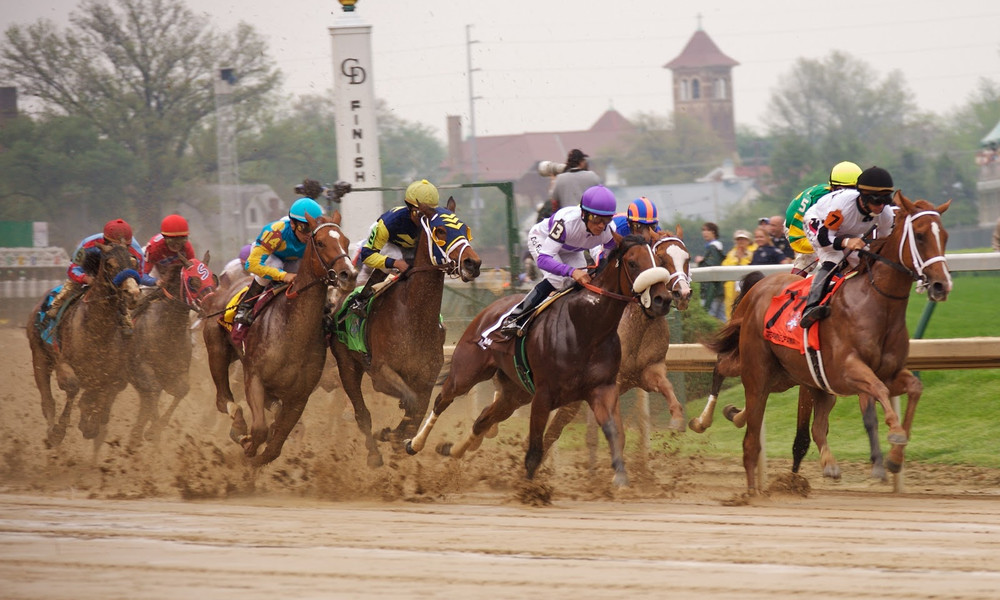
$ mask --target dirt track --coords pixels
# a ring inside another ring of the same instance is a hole
[[[305,429],[274,464],[256,473],[246,468],[228,437],[226,420],[213,412],[213,393],[202,362],[196,362],[193,394],[183,401],[162,441],[131,450],[122,445],[135,414],[135,395],[130,389],[118,398],[108,439],[96,457],[73,425],[59,449],[44,448],[44,427],[23,329],[0,329],[0,342],[7,351],[0,400],[0,597],[17,598],[441,597],[648,597],[791,598],[796,597],[997,598],[1000,582],[1000,472],[910,464],[905,495],[892,495],[887,484],[868,482],[864,466],[845,464],[842,482],[823,482],[813,461],[802,470],[813,490],[805,496],[801,481],[786,477],[787,464],[771,460],[771,496],[746,504],[739,497],[744,485],[741,464],[656,453],[646,466],[630,455],[631,488],[614,492],[606,464],[591,475],[583,457],[564,451],[542,469],[538,486],[521,483],[523,423],[513,422],[463,461],[446,460],[427,450],[418,457],[400,456],[383,444],[386,467],[370,471],[354,424],[327,392],[318,392],[304,414]],[[452,409],[453,421],[441,421],[430,442],[457,438],[468,422],[468,411],[461,400]],[[387,425],[398,411],[381,407],[375,418]],[[540,508],[531,503],[551,494],[552,505]]]

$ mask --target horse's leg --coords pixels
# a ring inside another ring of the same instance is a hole
[[[808,451],[811,442],[810,433],[810,425],[814,404],[813,397],[806,386],[800,386],[798,395],[796,435],[793,442],[793,460],[792,473],[798,473],[800,468],[801,463]]]
[[[257,467],[270,463],[280,455],[283,445],[291,432],[299,421],[306,405],[309,395],[303,398],[289,399],[283,399],[273,421],[267,442],[262,452],[250,462]]]
[[[834,396],[816,388],[811,388],[809,392],[813,399],[814,407],[814,420],[812,428],[812,434],[820,453],[820,464],[823,470],[823,476],[838,480],[841,476],[841,470],[829,447],[827,437],[829,429],[829,416],[835,404],[836,400]]]
[[[427,415],[415,436],[410,440],[405,440],[405,449],[411,455],[415,454],[423,449],[430,432],[433,428],[441,414],[451,405],[455,398],[467,394],[477,384],[491,377],[496,370],[484,368],[485,362],[479,365],[477,371],[471,375],[461,373],[461,366],[457,367],[453,361],[452,367],[443,384],[442,389],[435,399],[432,410]]]
[[[385,428],[377,435],[379,441],[396,442],[400,439],[399,434],[409,423],[417,409],[418,395],[398,373],[387,365],[383,364],[377,373],[371,373],[373,382],[378,381],[379,385],[377,391],[399,399],[399,408],[404,411],[404,415],[395,429]],[[418,421],[424,417],[422,412],[414,421]],[[426,411],[426,404],[423,409]]]
[[[768,395],[764,382],[770,377],[764,368],[753,377],[743,377],[746,406],[734,419],[734,424],[738,420],[744,422],[747,428],[743,443],[743,460],[747,481],[747,491],[750,496],[759,494],[759,486],[763,487],[767,482],[756,482],[756,470],[761,450],[761,432]]]
[[[624,451],[625,437],[619,406],[618,388],[617,384],[599,386],[593,389],[588,400],[596,420],[602,430],[609,445],[612,467],[615,472],[613,484],[618,487],[625,487],[629,484],[624,463]]]
[[[256,456],[259,447],[267,441],[269,432],[266,420],[265,406],[266,394],[263,382],[258,374],[249,369],[245,369],[244,376],[247,403],[251,412],[250,434],[243,437],[241,441],[245,454],[249,458]]]
[[[473,425],[471,433],[464,441],[454,445],[450,443],[442,443],[437,447],[437,451],[444,456],[450,456],[454,458],[461,458],[466,451],[478,449],[485,434],[491,430],[494,426],[510,417],[516,409],[530,401],[530,397],[520,387],[505,376],[501,374],[496,378],[497,389],[495,390],[493,402],[483,410]]]
[[[340,355],[336,355],[338,369],[344,391],[351,401],[353,409],[355,420],[359,430],[365,439],[365,444],[368,452],[367,463],[369,467],[376,468],[383,465],[383,461],[372,432],[372,424],[371,415],[365,403],[361,385],[364,372],[362,366],[351,358],[349,353],[345,351]]]
[[[539,394],[537,390],[535,395],[532,399],[531,406],[528,437],[528,446],[525,458],[526,479],[532,480],[543,458],[543,438],[551,410],[551,403],[546,392]]]
[[[725,378],[719,371],[717,364],[713,369],[712,378],[712,383],[708,400],[701,414],[689,421],[688,426],[693,432],[702,433],[710,427],[713,421],[713,417],[718,395],[721,390],[721,386]]]
[[[876,400],[882,405],[886,424],[889,428],[888,441],[892,444],[906,445],[908,438],[908,431],[904,425],[900,423],[899,416],[891,405],[889,389],[878,378],[866,364],[852,354],[847,357],[843,369],[844,377],[852,387],[860,390],[862,396],[866,395]],[[907,413],[912,422],[912,415],[911,408],[915,411],[915,404],[908,400]],[[905,388],[907,383],[899,383],[898,388]]]
[[[229,367],[235,359],[235,352],[224,336],[229,335],[220,325],[210,323],[205,326],[203,337],[206,345],[209,369],[216,389],[216,407],[218,411],[231,417],[232,423],[229,436],[237,444],[247,433],[247,427],[243,414],[242,408],[235,402],[230,384],[229,373]]]
[[[908,441],[917,404],[922,394],[922,382],[911,371],[904,369],[890,382],[889,393],[894,396],[907,394],[907,405],[903,425],[904,432]],[[900,473],[904,459],[905,444],[894,443],[890,435],[889,441],[893,444],[890,450],[886,464],[886,468],[893,473]]]
[[[65,422],[60,429],[57,423],[55,415],[55,400],[52,392],[51,377],[55,361],[53,357],[40,347],[41,341],[31,336],[38,336],[33,327],[29,332],[29,338],[32,354],[33,376],[41,397],[41,408],[47,424],[46,446],[51,448],[58,445],[65,436]],[[72,405],[71,398],[67,398],[64,410]]]
[[[80,412],[80,420],[78,426],[84,438],[91,440],[95,438],[98,434],[100,425],[101,409],[99,403],[98,392],[90,389],[84,389],[79,402]]]
[[[872,465],[871,478],[886,482],[887,476],[882,453],[878,436],[878,418],[875,402],[868,402],[866,407],[860,400],[859,395],[859,404],[862,412],[863,422],[870,444],[870,461]]]
[[[645,368],[641,375],[641,388],[647,392],[658,392],[665,397],[671,414],[671,419],[668,427],[669,431],[685,432],[685,418],[684,409],[675,394],[673,386],[668,377],[666,367],[663,362],[657,362]],[[648,399],[647,401],[647,414],[648,412]]]
[[[559,407],[549,421],[548,425],[543,438],[543,458],[547,455],[551,448],[559,438],[563,430],[578,414],[584,402],[575,402]]]

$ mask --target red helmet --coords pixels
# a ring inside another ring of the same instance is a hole
[[[128,223],[121,219],[117,219],[104,224],[103,234],[105,242],[112,243],[112,242],[129,244],[132,240],[133,234],[132,229]]]
[[[172,214],[167,216],[162,220],[160,229],[161,233],[164,237],[187,237],[189,234],[188,222],[181,216],[177,214]]]

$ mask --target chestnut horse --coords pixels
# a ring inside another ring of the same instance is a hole
[[[228,329],[220,322],[206,323],[204,334],[210,369],[216,388],[216,408],[233,419],[231,435],[242,447],[254,466],[266,464],[277,458],[288,435],[299,419],[322,373],[326,355],[326,343],[322,324],[328,284],[347,289],[352,288],[357,275],[348,253],[349,240],[340,228],[340,212],[314,219],[306,215],[311,234],[294,281],[276,295],[251,325],[240,350],[233,342]],[[246,399],[251,411],[252,420],[248,431],[241,406],[234,401],[229,382],[229,365],[238,358],[242,361]],[[205,310],[223,310],[237,289],[230,288],[229,293],[215,293]],[[278,408],[270,427],[266,424],[265,408],[277,404]],[[263,453],[257,455],[261,445],[266,443]]]
[[[157,439],[178,405],[190,390],[189,377],[192,349],[190,313],[194,312],[201,318],[203,302],[217,290],[218,279],[208,267],[209,256],[206,251],[203,261],[186,259],[181,255],[181,260],[163,269],[159,286],[147,292],[134,316],[134,332],[128,341],[130,345],[129,381],[138,392],[140,404],[137,420],[130,435],[130,445],[137,445],[144,439]],[[160,394],[164,391],[174,397],[171,405],[161,418],[158,409]]]
[[[366,342],[369,355],[349,348],[336,334],[330,336],[330,348],[335,358],[344,390],[352,402],[356,422],[366,442],[368,466],[379,467],[383,462],[372,432],[371,414],[365,403],[361,385],[364,373],[370,375],[374,390],[397,398],[404,415],[394,430],[382,431],[382,439],[399,440],[414,433],[428,406],[431,393],[443,366],[445,331],[439,319],[446,274],[468,282],[480,274],[481,260],[470,244],[471,235],[468,226],[454,216],[455,200],[449,197],[446,209],[421,205],[421,230],[411,268],[373,299],[367,322]],[[342,329],[346,324],[338,323],[336,327]]]
[[[117,394],[127,386],[128,353],[120,315],[135,303],[139,294],[137,262],[125,244],[100,245],[100,263],[92,282],[80,300],[65,307],[53,335],[55,345],[43,339],[40,318],[42,311],[41,303],[31,312],[26,331],[31,350],[35,381],[41,395],[42,410],[48,425],[46,444],[51,448],[63,440],[75,396],[81,391],[79,429],[85,439],[93,439],[95,455],[104,438],[112,404]],[[51,374],[55,369],[58,386],[66,393],[66,402],[60,417],[56,419],[55,404],[51,386]]]
[[[875,403],[870,403],[865,407],[863,402],[861,406],[863,423],[870,445],[870,462],[872,466],[871,477],[884,482],[887,477],[883,456],[878,438],[878,419]],[[712,381],[708,398],[701,414],[689,420],[688,427],[699,434],[705,432],[712,424],[718,396],[725,378],[718,372],[718,364],[713,368]],[[806,388],[800,386],[798,400],[799,412],[798,432],[793,449],[793,456],[798,455],[801,459],[807,451],[810,442],[807,429],[809,425],[809,412],[813,410],[814,406],[811,394]],[[741,293],[736,299],[734,307],[740,302],[744,294],[765,275],[759,271],[752,271],[743,278],[740,285]],[[840,468],[831,453],[830,459],[823,468],[823,476],[833,479],[839,479],[841,475]],[[724,407],[723,414],[730,422],[741,409],[730,404]],[[796,473],[799,466],[796,462],[792,467]],[[798,452],[794,446],[799,446]]]
[[[622,349],[622,360],[618,375],[618,396],[636,387],[649,392],[659,392],[666,398],[671,415],[668,428],[673,431],[685,431],[684,411],[667,376],[666,357],[670,342],[670,328],[666,318],[653,316],[638,303],[629,303],[617,329]],[[691,295],[689,255],[679,227],[676,233],[664,231],[655,234],[651,243],[658,264],[669,272],[668,288],[673,302],[679,310],[687,310]],[[545,433],[543,448],[545,454],[559,437],[563,429],[578,414],[582,401],[560,407],[552,418]],[[649,412],[647,404],[639,409],[645,413],[640,416],[640,435],[648,441]],[[597,440],[596,431],[591,433],[592,423],[588,421],[587,441],[593,467]]]
[[[882,406],[891,444],[887,466],[893,473],[900,470],[923,384],[905,366],[910,341],[905,321],[906,306],[914,279],[920,289],[927,289],[931,301],[944,301],[953,286],[944,256],[947,234],[939,216],[946,211],[951,201],[937,207],[924,200],[911,201],[897,191],[893,199],[897,207],[892,233],[871,243],[871,251],[863,252],[857,276],[846,280],[830,302],[831,316],[819,322],[822,363],[827,368],[814,371],[807,358],[796,349],[774,344],[763,337],[765,314],[771,302],[788,285],[801,279],[794,275],[778,274],[765,277],[747,291],[731,319],[706,346],[719,355],[718,371],[721,376],[740,376],[745,390],[746,408],[733,416],[734,423],[747,426],[743,445],[748,494],[758,493],[755,471],[760,451],[760,433],[768,394],[799,385],[806,388],[816,416],[811,430],[825,468],[833,459],[827,444],[828,417],[837,396],[859,395],[862,409],[876,401]],[[808,448],[808,407],[799,406],[799,427],[793,449],[794,471]],[[908,394],[905,415],[902,422],[889,401],[891,395]]]
[[[468,450],[478,448],[484,435],[495,425],[506,419],[520,406],[531,404],[529,444],[525,459],[526,477],[531,480],[543,457],[543,434],[552,410],[581,399],[588,402],[609,443],[616,486],[627,485],[623,454],[624,440],[618,403],[617,376],[621,359],[621,349],[617,329],[626,306],[641,296],[643,308],[656,317],[666,314],[672,297],[666,285],[669,275],[656,261],[648,243],[639,236],[622,237],[615,233],[616,247],[596,270],[591,284],[559,298],[537,316],[523,339],[481,347],[482,332],[492,327],[522,297],[514,295],[497,300],[479,313],[466,329],[456,346],[447,377],[430,413],[416,436],[405,444],[407,451],[414,454],[422,449],[437,419],[456,397],[468,393],[477,383],[493,378],[496,386],[493,403],[479,415],[467,440],[457,445],[445,444],[439,447],[440,453],[459,458]],[[521,378],[515,358],[516,347],[522,345],[532,377]]]

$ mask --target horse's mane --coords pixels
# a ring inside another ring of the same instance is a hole
[[[869,245],[871,254],[880,254],[887,242],[891,239],[898,240],[897,235],[900,235],[902,225],[905,220],[907,213],[901,206],[891,205],[895,206],[895,210],[893,231],[889,235],[875,239]],[[911,201],[918,211],[931,210],[936,210],[936,207],[929,201],[921,199]],[[874,259],[866,256],[859,264],[857,269],[860,273],[864,273],[868,271],[874,263]]]
[[[606,257],[602,257],[598,265],[593,274],[595,278],[606,268],[608,264],[621,258],[627,250],[637,245],[646,244],[646,240],[640,235],[636,234],[631,234],[622,238],[621,243],[616,246]]]

